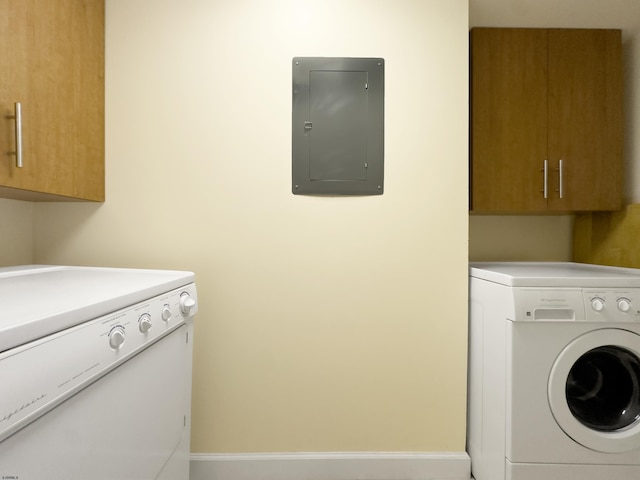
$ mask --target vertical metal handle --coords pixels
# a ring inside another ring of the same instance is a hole
[[[15,120],[15,136],[16,150],[7,153],[16,156],[16,167],[21,168],[23,167],[22,148],[22,133],[21,110],[21,104],[17,101],[14,106],[15,115],[6,116],[6,118]]]
[[[559,194],[559,198],[562,199],[563,197],[563,161],[561,158],[559,161],[558,173],[559,171],[559,188],[558,190]]]
[[[544,162],[542,172],[543,170],[543,198],[546,199],[548,198],[548,162],[545,158]]]

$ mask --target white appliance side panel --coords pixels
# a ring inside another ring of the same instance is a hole
[[[476,480],[492,480],[504,478],[505,444],[505,386],[506,368],[505,359],[507,318],[513,315],[514,308],[512,290],[507,287],[478,279],[470,278],[469,371],[469,414],[468,449],[471,459],[472,474]]]
[[[0,478],[63,480],[149,480],[158,478],[167,460],[177,449],[188,432],[187,425],[190,407],[189,379],[191,345],[186,340],[186,324],[35,421],[0,443]],[[188,480],[188,460],[180,468],[172,467],[174,480]]]

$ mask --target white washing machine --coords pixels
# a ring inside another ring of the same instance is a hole
[[[193,319],[198,307],[193,272],[80,267],[26,266],[0,269],[0,479],[27,480],[187,480],[189,476],[189,449]]]
[[[640,478],[640,270],[571,263],[471,263],[470,268],[468,448],[471,459],[473,476],[477,480],[636,480]]]

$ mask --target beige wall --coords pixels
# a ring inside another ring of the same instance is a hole
[[[499,216],[469,215],[469,261],[571,261],[574,217],[570,215],[539,215],[511,215]]]
[[[196,327],[192,450],[198,452],[349,451],[463,451],[465,446],[466,330],[467,319],[467,0],[327,0],[320,2],[233,0],[107,0],[106,105],[107,200],[105,204],[36,205],[35,261],[47,262],[190,269],[196,271],[201,305]],[[348,198],[295,196],[290,193],[291,58],[295,56],[380,56],[386,59],[385,195]]]
[[[33,237],[34,203],[5,199],[0,199],[0,266],[9,266],[25,264],[29,264],[33,262],[33,252],[34,244]]]

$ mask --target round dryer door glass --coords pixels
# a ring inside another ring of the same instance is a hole
[[[569,437],[583,446],[596,451],[608,453],[619,453],[640,450],[640,335],[629,330],[614,328],[601,328],[584,333],[565,346],[556,359],[551,370],[548,383],[548,397],[550,409],[557,424]]]
[[[569,408],[574,417],[584,425],[595,430],[607,432],[623,429],[635,423],[640,417],[640,360],[632,351],[613,345],[606,345],[591,350],[578,358],[569,372],[566,384],[566,397]]]

